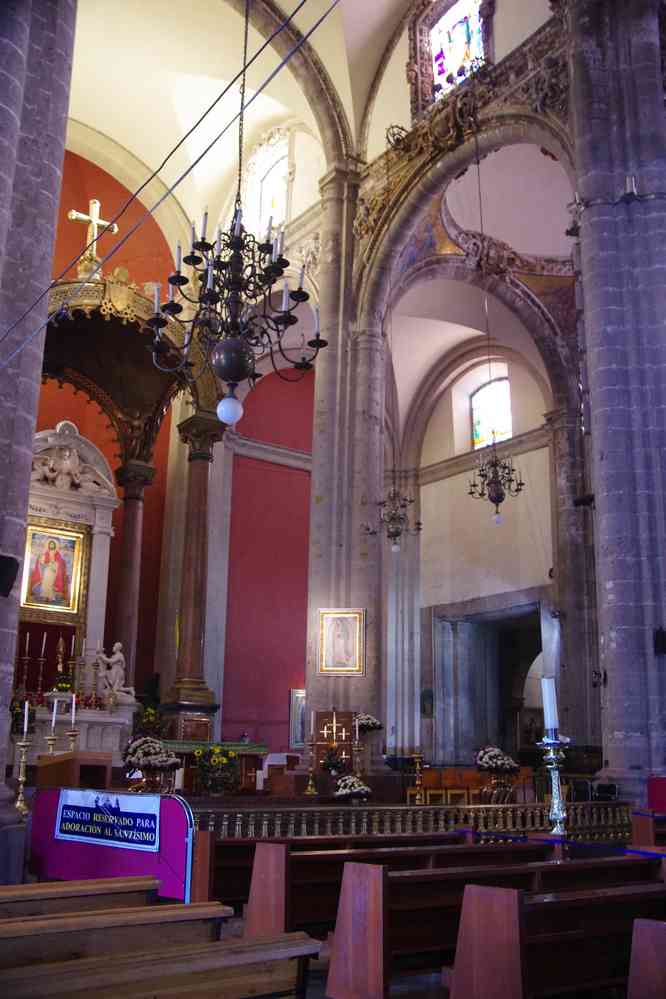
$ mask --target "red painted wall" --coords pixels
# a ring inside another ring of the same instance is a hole
[[[139,623],[136,670],[136,687],[141,691],[152,671],[159,586],[159,573],[164,512],[170,417],[168,413],[159,432],[154,455],[156,474],[154,481],[145,491]],[[103,170],[79,156],[66,151],[60,203],[58,230],[53,269],[55,278],[85,245],[86,226],[67,220],[67,211],[72,208],[87,212],[89,200],[94,197],[100,201],[102,217],[109,220],[130,195],[127,189]],[[88,437],[103,453],[114,471],[118,466],[118,442],[105,417],[95,404],[66,384],[61,387],[53,380],[48,380],[42,387],[36,430],[48,429],[64,418],[74,422],[82,435]],[[115,266],[127,267],[132,281],[141,287],[144,282],[155,280],[164,281],[173,264],[165,238],[152,218],[134,234],[104,269],[109,275]],[[116,596],[119,576],[119,555],[122,536],[122,504],[114,514],[113,522],[115,534],[111,549],[105,637],[107,647],[116,640],[115,625]],[[121,236],[145,211],[142,205],[133,204],[119,222]],[[109,250],[118,237],[107,235],[99,242],[98,257]],[[75,268],[66,277],[72,280],[76,275]]]
[[[274,752],[288,748],[289,689],[305,687],[310,480],[310,473],[236,455],[234,462],[230,539],[227,632],[224,673],[222,731],[226,738],[235,738],[246,730],[252,739],[266,742]],[[314,378],[311,373],[301,382],[288,386],[274,374],[264,377],[245,401],[245,414],[237,428],[243,436],[300,450],[311,451],[314,389]]]

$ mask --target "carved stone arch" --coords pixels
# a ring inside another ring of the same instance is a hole
[[[470,269],[463,257],[453,255],[429,257],[418,262],[410,272],[397,280],[392,271],[411,235],[434,196],[443,196],[449,183],[475,160],[475,142],[470,138],[456,149],[427,164],[408,178],[403,190],[396,192],[393,213],[384,216],[369,240],[363,265],[357,277],[358,333],[379,328],[391,300],[396,301],[414,281],[439,275],[473,284],[488,290],[515,312],[531,335],[543,359],[552,388],[555,405],[573,406],[576,393],[576,366],[571,344],[555,321],[538,297],[513,275],[484,277],[480,272]],[[553,123],[522,114],[499,114],[482,122],[478,138],[479,154],[484,156],[505,146],[520,143],[541,145],[554,151],[564,161],[572,162],[566,136],[560,134]]]
[[[353,154],[354,144],[345,111],[329,74],[310,42],[306,41],[289,59],[289,69],[306,95],[319,129],[327,163],[329,167]],[[253,26],[264,38],[268,38],[284,21],[285,14],[273,0],[254,0],[250,7],[250,20]],[[303,35],[291,22],[272,41],[272,46],[281,58],[288,56],[294,46],[302,39]],[[245,8],[245,0],[226,0],[230,7],[242,16]]]
[[[420,466],[423,443],[431,417],[445,392],[454,386],[459,379],[488,359],[488,345],[485,337],[477,337],[460,345],[440,359],[427,373],[419,385],[408,410],[401,442],[402,459],[404,467],[417,470]],[[491,342],[490,356],[492,361],[512,361],[521,364],[535,380],[543,394],[547,409],[552,409],[552,395],[550,387],[538,370],[520,353],[506,346]]]

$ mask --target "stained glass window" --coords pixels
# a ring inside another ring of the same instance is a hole
[[[494,432],[496,442],[508,439],[512,436],[512,422],[510,388],[508,378],[501,378],[490,381],[483,385],[472,394],[471,399],[472,431],[472,442],[474,450],[492,444]]]
[[[430,36],[434,84],[433,91],[435,99],[440,98],[459,83],[458,70],[462,67],[467,75],[473,62],[484,58],[482,23],[480,12],[482,0],[460,0],[446,11],[430,30]],[[447,82],[447,78],[451,73],[454,82]]]

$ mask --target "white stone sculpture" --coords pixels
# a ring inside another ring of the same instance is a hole
[[[96,654],[99,662],[106,666],[106,670],[100,674],[101,692],[105,699],[115,704],[135,704],[135,691],[133,687],[125,686],[125,674],[126,664],[121,642],[116,642],[113,646],[111,657],[107,657],[102,650]]]

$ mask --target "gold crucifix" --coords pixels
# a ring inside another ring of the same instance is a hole
[[[99,235],[99,229],[108,227],[108,231],[115,235],[119,230],[117,224],[107,222],[100,217],[101,203],[96,199],[91,199],[89,203],[89,212],[86,214],[73,209],[68,212],[68,219],[86,224],[88,225],[86,238],[87,248],[79,261],[77,269],[77,276],[82,279],[101,280],[102,276],[101,270],[91,277],[99,262],[96,253],[96,246]]]

